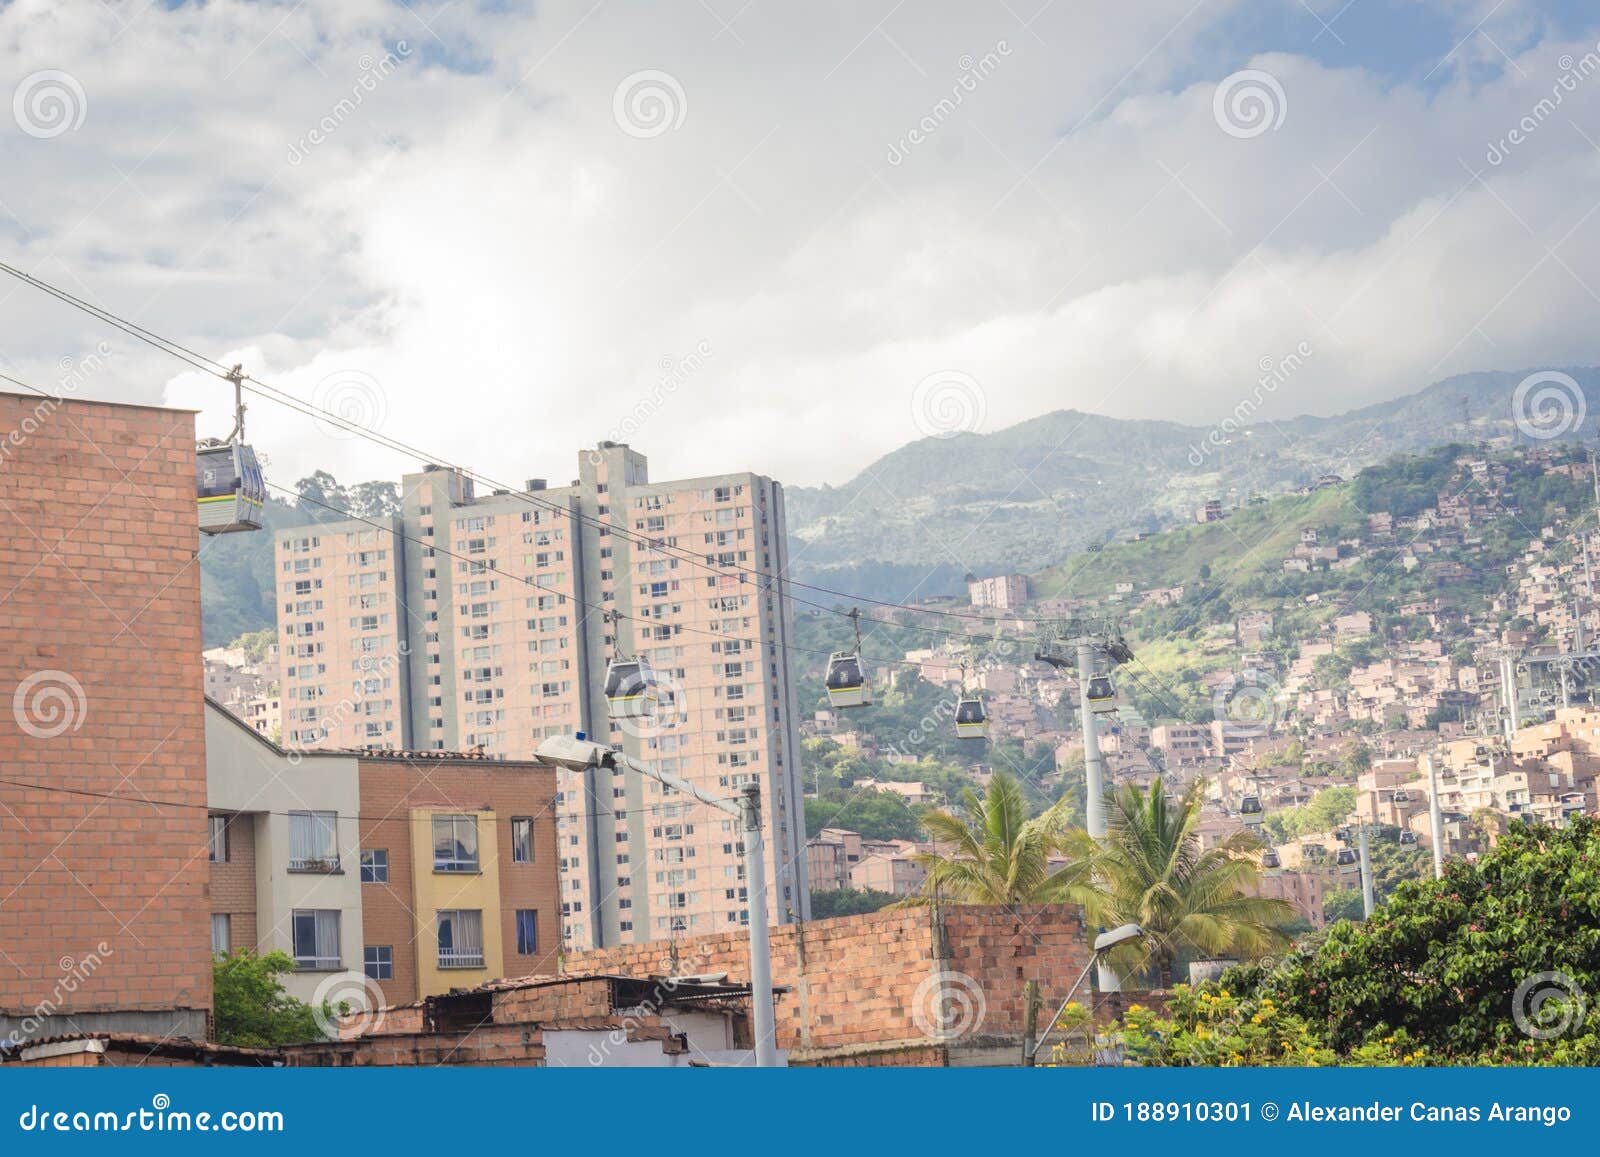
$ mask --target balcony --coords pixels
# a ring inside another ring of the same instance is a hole
[[[288,866],[289,872],[331,874],[341,872],[340,860],[335,857],[316,859],[290,859]]]
[[[444,969],[484,968],[485,960],[482,950],[466,950],[454,951],[441,949],[438,953],[438,968]]]

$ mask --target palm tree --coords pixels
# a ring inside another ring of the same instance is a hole
[[[928,872],[923,895],[903,903],[924,904],[936,899],[963,904],[1036,904],[1076,897],[1086,877],[1086,865],[1074,862],[1052,869],[1051,860],[1065,854],[1076,838],[1069,826],[1065,798],[1037,817],[1029,819],[1026,801],[1017,779],[996,771],[983,798],[969,788],[963,792],[961,812],[931,811],[922,816],[922,824],[940,849],[915,857]]]
[[[1158,780],[1145,793],[1131,783],[1108,795],[1108,831],[1104,842],[1091,852],[1094,886],[1085,903],[1091,920],[1105,928],[1138,923],[1145,936],[1109,954],[1108,963],[1121,975],[1137,972],[1146,961],[1154,962],[1160,986],[1170,986],[1177,960],[1187,953],[1206,958],[1259,956],[1289,942],[1279,927],[1294,916],[1294,908],[1283,901],[1253,895],[1258,876],[1259,839],[1250,832],[1239,832],[1204,852],[1196,829],[1201,815],[1203,785],[1198,781],[1178,800],[1170,798]]]

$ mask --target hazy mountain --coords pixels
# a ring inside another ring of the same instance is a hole
[[[1452,441],[1527,439],[1513,419],[1513,398],[1528,372],[1466,374],[1436,383],[1413,395],[1334,416],[1209,427],[1058,411],[988,434],[923,439],[892,451],[842,486],[787,489],[793,577],[843,591],[899,600],[961,590],[965,572],[1039,571],[1128,530],[1155,530],[1192,521],[1194,507],[1211,497],[1234,505],[1253,496],[1288,493],[1329,473],[1349,477],[1365,466]],[[271,534],[224,536],[202,550],[204,634],[210,646],[273,623]],[[374,516],[394,508],[394,483],[361,483],[346,489],[321,471],[302,482],[316,501]],[[1600,416],[1600,368],[1568,368],[1585,395],[1580,407],[1558,385],[1550,402]],[[268,524],[279,527],[336,517],[314,501],[291,505],[273,501]],[[1590,429],[1587,418],[1554,423],[1568,439]],[[829,597],[801,591],[803,597],[826,603]],[[1524,411],[1539,390],[1524,391]]]
[[[1194,508],[1210,497],[1232,504],[1313,484],[1322,474],[1352,475],[1362,467],[1454,440],[1496,442],[1528,437],[1513,418],[1513,399],[1530,371],[1475,373],[1448,378],[1409,396],[1331,416],[1201,427],[1161,421],[1116,419],[1069,410],[1054,412],[993,433],[924,439],[891,452],[842,485],[787,490],[794,576],[841,590],[892,598],[957,591],[964,572],[991,573],[1008,568],[1032,573],[1125,531],[1158,529],[1192,520]],[[1521,410],[1546,416],[1544,430],[1569,439],[1589,430],[1586,413],[1600,414],[1600,368],[1564,368],[1583,390],[1581,403],[1559,384],[1535,383],[1522,392]]]

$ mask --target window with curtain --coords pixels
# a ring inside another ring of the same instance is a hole
[[[333,970],[341,967],[340,929],[340,912],[336,910],[293,910],[291,921],[293,954],[297,968],[313,970]]]
[[[361,851],[361,865],[360,878],[362,883],[389,883],[389,862],[387,849],[369,849]]]
[[[210,815],[209,820],[209,858],[211,862],[228,862],[228,817],[220,815]]]
[[[538,951],[538,926],[536,910],[516,910],[517,953],[521,955],[535,955]]]
[[[227,914],[213,914],[211,920],[212,942],[212,950],[214,954],[225,955],[231,951],[231,917]]]
[[[531,817],[516,817],[511,820],[512,848],[512,861],[519,863],[530,863],[533,859],[533,821]]]
[[[438,967],[443,968],[480,968],[484,966],[481,910],[439,910],[437,920],[438,952]]]
[[[337,813],[330,811],[296,811],[289,814],[290,871],[337,871],[339,867],[337,840]]]
[[[479,872],[478,838],[477,817],[469,815],[439,815],[434,817],[432,823],[436,872]]]

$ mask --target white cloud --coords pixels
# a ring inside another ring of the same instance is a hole
[[[570,476],[576,450],[649,414],[632,438],[663,476],[752,467],[793,482],[836,481],[920,433],[910,406],[918,381],[939,370],[970,374],[986,391],[985,430],[1065,407],[1210,424],[1231,410],[1266,358],[1309,344],[1317,353],[1270,402],[1267,415],[1342,410],[1463,370],[1591,361],[1600,222],[1583,217],[1600,193],[1599,75],[1586,77],[1496,166],[1484,156],[1593,44],[1533,43],[1509,64],[1471,35],[1427,82],[1394,83],[1308,58],[1311,35],[1249,60],[1214,57],[1230,4],[1047,5],[1029,27],[1004,9],[844,4],[779,10],[554,3],[531,13],[366,3],[308,8],[221,2],[200,8],[62,6],[31,0],[0,12],[0,54],[12,83],[42,68],[70,71],[89,101],[83,126],[50,139],[0,132],[0,231],[9,261],[307,399],[332,375],[362,373],[378,384],[383,432],[504,479]],[[249,428],[283,481],[322,465],[347,478],[398,475],[412,460],[344,438],[258,399]],[[115,336],[28,289],[0,286],[7,370],[50,380],[57,359]],[[225,429],[225,386],[124,341],[94,393],[207,407],[204,430]],[[1226,134],[1212,118],[1216,82],[1245,65],[1272,74],[1288,102],[1282,126],[1246,140]],[[648,69],[669,73],[683,90],[682,125],[642,140],[614,122],[614,93],[624,78]],[[663,394],[660,367],[700,349],[704,363]],[[1530,42],[1528,6],[1507,6],[1508,45]],[[925,123],[935,126],[891,164],[889,149]],[[1462,34],[1484,14],[1462,5]]]

